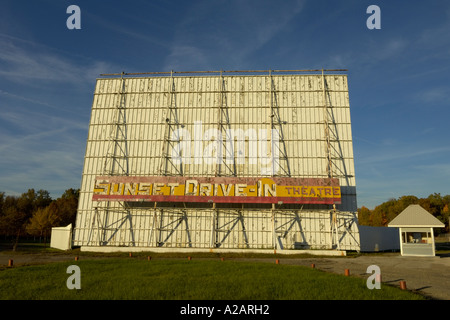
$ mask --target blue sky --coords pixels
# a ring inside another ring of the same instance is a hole
[[[53,198],[57,198],[67,189],[80,187],[81,178],[95,79],[102,73],[208,70],[242,70],[348,68],[358,205],[372,208],[388,199],[408,195],[425,197],[433,193],[450,194],[450,76],[450,2],[445,0],[415,1],[312,0],[284,1],[231,0],[173,1],[28,0],[3,0],[0,15],[0,191],[16,196],[31,188],[48,190]],[[370,30],[366,27],[367,7],[373,4],[381,8],[381,29]],[[73,4],[81,8],[81,30],[68,30],[66,8]]]

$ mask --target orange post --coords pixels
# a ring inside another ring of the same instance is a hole
[[[152,260],[151,259],[151,256],[148,256],[148,261]]]
[[[188,256],[188,260],[190,261],[192,259],[191,256]]]
[[[8,263],[8,267],[13,267],[13,260],[11,259],[9,259]]]
[[[315,268],[315,264],[313,262],[311,265],[311,268]]]
[[[345,276],[349,276],[350,274],[350,270],[349,269],[345,269]]]
[[[79,257],[77,256],[75,256],[75,261],[78,261]]]
[[[404,281],[400,281],[400,287],[402,290],[406,290],[407,286],[406,288],[406,282]]]
[[[276,259],[276,264],[279,264],[280,263],[279,259]]]

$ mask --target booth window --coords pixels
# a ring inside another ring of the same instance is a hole
[[[405,243],[423,243],[427,244],[432,243],[431,236],[430,232],[402,232],[402,242]]]

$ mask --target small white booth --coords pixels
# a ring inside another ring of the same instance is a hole
[[[400,246],[401,256],[435,256],[435,245],[433,228],[440,227],[444,227],[444,224],[419,205],[410,205],[388,224],[388,227],[394,227],[399,228]]]

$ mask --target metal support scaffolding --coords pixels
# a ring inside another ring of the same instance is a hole
[[[269,71],[270,81],[270,97],[271,101],[270,105],[271,109],[270,119],[271,123],[271,136],[272,158],[272,176],[284,176],[291,177],[291,172],[286,147],[285,140],[284,142],[283,124],[286,124],[286,121],[282,121],[280,118],[279,108],[277,98],[277,93],[273,77],[271,71]],[[274,134],[278,135],[277,139],[277,143],[274,142]],[[279,169],[280,171],[279,173],[274,170]],[[277,165],[274,164],[277,160]],[[283,165],[280,163],[283,162]]]
[[[328,109],[332,107],[331,104],[328,108],[327,97],[327,86],[323,68],[322,71],[322,84],[323,102],[324,132],[325,138],[324,138],[326,145],[325,144],[326,164],[326,173],[329,179],[333,178],[333,170],[331,149],[330,126],[330,120],[329,118],[330,112]],[[331,216],[331,238],[330,236],[331,243],[330,245],[332,249],[335,248],[339,250],[340,249],[339,245],[338,232],[337,214],[335,205],[333,205],[333,210],[330,212]]]
[[[116,98],[115,110],[116,112],[115,120],[111,123],[111,130],[109,138],[109,145],[107,153],[104,160],[103,170],[102,174],[106,176],[129,176],[129,165],[128,142],[126,112],[126,91],[124,73],[121,73],[120,86]],[[96,241],[100,246],[108,244],[128,222],[129,227],[128,231],[131,237],[127,244],[133,246],[135,245],[132,216],[125,202],[118,202],[119,208],[114,207],[110,201],[106,201],[95,207],[95,213],[92,219],[91,231],[87,242],[93,241],[92,234],[95,229],[97,234]],[[113,211],[120,214],[120,219],[115,218],[110,224],[110,213]],[[99,210],[103,211],[104,220],[102,221],[100,217]]]
[[[128,148],[126,113],[126,101],[124,72],[122,74],[120,80],[120,86],[119,91],[116,95],[116,106],[115,104],[116,116],[115,121],[111,125],[111,130],[109,140],[110,141],[107,153],[104,161],[103,174],[108,175],[128,175],[129,171]]]
[[[232,212],[228,212],[217,210],[216,213],[216,218],[214,226],[215,231],[214,234],[213,244],[212,248],[218,248],[222,247],[225,242],[230,235],[235,232],[238,234],[242,235],[243,241],[239,241],[239,248],[249,248],[249,241],[244,220],[243,214],[241,210],[233,210]],[[219,220],[223,222],[220,224]]]
[[[322,71],[322,84],[323,102],[324,128],[326,147],[326,171],[328,178],[338,177],[346,179],[348,184],[349,176],[347,172],[343,154],[336,126],[336,122],[334,118],[333,107],[329,95],[328,88],[323,69]],[[331,219],[331,248],[334,249],[340,250],[340,243],[339,232],[340,228],[339,223],[338,210],[336,210],[336,205],[333,205],[333,209],[330,211]],[[333,160],[342,161],[341,168],[337,174],[333,170],[341,166],[333,165]],[[341,234],[350,231],[346,229]],[[349,232],[349,236],[354,236]]]
[[[326,83],[323,69],[322,72],[322,81],[323,101],[323,105],[324,127],[326,147],[326,152],[325,150],[327,164],[326,166],[326,170],[328,178],[333,178],[332,161],[331,153],[331,149],[329,119],[329,113],[327,101],[326,90]]]
[[[274,208],[270,209],[258,210],[220,208],[210,209],[194,209],[166,208],[158,207],[154,210],[150,209],[139,212],[134,212],[131,217],[123,214],[118,218],[111,220],[110,224],[103,228],[103,220],[90,229],[91,234],[87,246],[132,246],[144,248],[196,248],[227,249],[231,248],[242,249],[268,249],[279,250],[302,249],[317,249],[352,250],[359,242],[359,238],[356,217],[348,212],[340,212],[339,216],[335,215],[336,231],[326,226],[329,212],[324,210],[314,212]],[[103,209],[94,212],[97,220],[105,217]],[[139,229],[144,220],[148,223],[145,229]],[[118,210],[110,209],[111,214],[122,214]],[[330,237],[333,238],[333,246],[330,246]]]
[[[234,144],[231,138],[231,129],[229,113],[227,101],[227,94],[223,74],[221,73],[219,78],[220,96],[218,107],[218,120],[217,127],[219,135],[217,138],[217,162],[215,176],[237,176],[236,168],[236,164],[234,150]],[[227,163],[231,159],[232,163]]]
[[[180,132],[181,124],[179,123],[177,106],[175,82],[174,83],[173,71],[171,74],[168,92],[169,97],[169,101],[166,112],[164,140],[161,154],[160,171],[163,176],[171,175],[183,175],[183,165],[180,142]],[[174,174],[169,173],[169,165],[176,170]],[[174,163],[174,159],[179,162],[178,165]],[[172,152],[171,156],[170,152]]]
[[[156,229],[158,233],[156,243],[156,247],[161,247],[165,245],[170,242],[178,246],[183,245],[183,247],[192,247],[192,242],[188,216],[185,210],[164,210],[160,209],[160,216],[159,227]],[[184,240],[177,239],[174,241],[169,241],[178,230],[182,231],[185,235]]]

